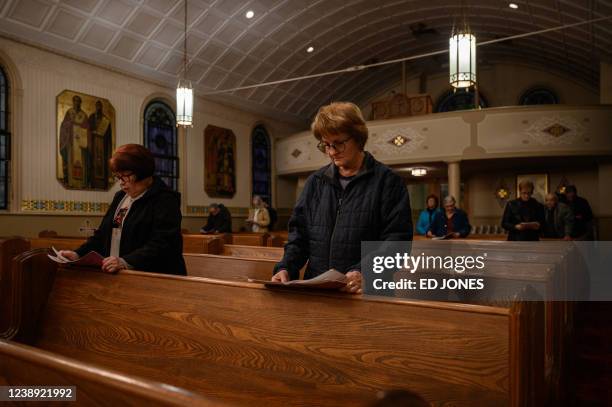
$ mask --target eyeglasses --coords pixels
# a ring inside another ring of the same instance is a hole
[[[322,141],[321,141],[317,144],[317,148],[323,153],[328,153],[330,149],[332,149],[333,148],[336,152],[341,153],[345,150],[346,146],[346,143],[350,141],[350,137],[348,139],[334,143],[326,143]]]
[[[123,174],[116,173],[112,175],[114,179],[120,181],[124,183],[132,181],[131,180],[131,178],[134,174],[135,173]]]

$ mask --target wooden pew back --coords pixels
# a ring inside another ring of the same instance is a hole
[[[220,404],[182,389],[104,369],[45,351],[20,344],[0,340],[0,385],[15,386],[75,386],[75,394],[78,405],[99,406],[117,406],[121,405],[144,406],[187,406],[212,407]],[[55,402],[51,405],[72,405],[68,400],[66,403]]]
[[[42,248],[49,248],[54,247],[58,250],[74,250],[81,246],[86,240],[85,238],[73,237],[41,237],[29,239],[31,248],[33,249]]]
[[[542,386],[541,345],[541,308],[539,304],[518,302],[507,308],[388,299],[365,298],[347,295],[266,290],[259,285],[126,271],[113,275],[80,269],[59,269],[55,275],[55,281],[32,339],[37,347],[154,380],[161,380],[195,391],[241,404],[292,405],[358,405],[373,399],[377,391],[408,387],[435,403],[450,403],[457,406],[486,405],[541,405],[538,393]],[[54,275],[54,270],[32,263],[37,254],[22,259],[22,272],[40,279],[42,274]]]
[[[10,271],[12,266],[12,259],[19,254],[28,250],[30,245],[28,241],[23,238],[17,237],[5,237],[0,239],[0,333],[7,331],[9,327],[10,321],[7,310],[11,307],[12,301],[12,275]]]

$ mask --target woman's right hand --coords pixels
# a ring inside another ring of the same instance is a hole
[[[80,256],[75,252],[70,250],[60,250],[59,253],[61,256],[73,261],[78,260]]]
[[[283,269],[278,272],[272,277],[271,281],[276,282],[286,282],[290,281],[289,274],[287,270]]]

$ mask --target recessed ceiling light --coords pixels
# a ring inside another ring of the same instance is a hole
[[[254,17],[254,11],[250,10],[248,11],[247,11],[245,15],[247,19],[250,19]]]
[[[509,3],[509,7],[513,9],[517,9],[519,8],[518,4],[514,3]]]
[[[306,50],[308,53],[312,53],[314,51],[314,47],[313,46],[309,46]]]

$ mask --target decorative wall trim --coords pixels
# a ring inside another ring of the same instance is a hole
[[[69,201],[43,200],[22,200],[21,205],[21,211],[26,212],[37,212],[54,213],[58,212],[71,213],[90,213],[105,214],[111,204],[104,202]]]
[[[208,206],[198,206],[188,205],[187,210],[185,216],[208,216]],[[232,216],[239,217],[247,217],[250,208],[246,207],[228,207],[227,209],[229,210]],[[292,212],[292,208],[276,208],[278,216],[290,216]]]
[[[572,144],[590,141],[582,139],[585,133],[585,128],[576,118],[569,116],[553,115],[555,116],[545,116],[538,119],[524,132],[535,141],[542,145],[551,145]]]

